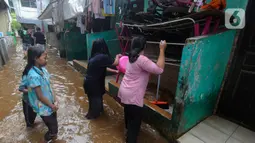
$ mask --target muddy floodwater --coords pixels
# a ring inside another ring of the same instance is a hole
[[[59,58],[56,49],[48,49],[48,63],[47,68],[52,77],[51,79],[53,91],[57,96],[60,108],[58,112],[59,131],[58,142],[77,143],[124,143],[124,129],[123,108],[107,95],[104,96],[104,104],[105,112],[101,117],[96,120],[90,121],[91,120],[86,120],[84,116],[88,109],[88,101],[83,89],[83,79],[82,75],[69,66],[65,60]],[[16,48],[10,49],[10,62],[0,70],[0,143],[39,143],[42,141],[44,134],[47,130],[40,117],[37,117],[36,122],[36,127],[32,129],[27,129],[25,126],[21,100],[21,93],[17,90],[21,79],[22,72],[25,66],[26,62],[23,58],[22,48],[19,43]],[[146,124],[143,124],[138,141],[138,143],[166,143],[166,140],[157,133],[153,128]]]

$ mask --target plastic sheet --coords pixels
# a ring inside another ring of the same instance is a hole
[[[63,10],[64,8],[63,12],[64,18],[65,20],[73,18],[81,14],[83,14],[84,10],[86,5],[85,4],[86,0],[65,0],[63,3]]]
[[[47,12],[52,14],[52,18],[53,18],[55,24],[58,24],[62,29],[64,26],[64,20],[68,20],[72,18],[74,18],[82,14],[87,7],[88,9],[88,4],[87,0],[63,0],[53,4],[51,5],[53,6],[47,6],[46,10],[45,8],[45,13]],[[48,16],[43,16],[47,14],[45,14],[40,16],[39,17],[39,18],[44,19],[44,17],[50,17]],[[48,10],[48,8],[51,9],[52,7],[52,10]]]

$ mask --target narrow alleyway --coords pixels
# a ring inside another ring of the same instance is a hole
[[[59,132],[58,142],[79,143],[119,143],[124,142],[124,131],[123,108],[119,105],[109,96],[104,96],[104,103],[105,113],[98,120],[90,121],[85,119],[84,115],[86,114],[88,107],[88,101],[84,93],[82,85],[83,83],[83,78],[81,74],[77,72],[71,67],[67,65],[65,60],[58,58],[56,49],[49,49],[47,70],[52,74],[52,87],[60,102],[60,108],[58,112]],[[21,93],[17,92],[23,69],[26,63],[23,57],[22,47],[19,45],[16,49],[12,49],[11,52],[10,62],[0,72],[0,143],[7,143],[28,142],[35,143],[41,141],[46,130],[46,127],[38,116],[36,122],[39,124],[33,129],[26,129],[22,110],[21,97]],[[139,143],[162,143],[166,142],[157,132],[148,125],[143,124],[139,139]]]

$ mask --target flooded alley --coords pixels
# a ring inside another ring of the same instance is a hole
[[[124,142],[124,129],[123,108],[107,95],[104,96],[104,104],[105,112],[99,119],[91,121],[86,119],[84,116],[88,109],[88,101],[83,89],[83,77],[80,73],[76,71],[70,66],[67,63],[64,59],[59,58],[56,49],[48,49],[48,62],[47,69],[52,76],[51,81],[54,94],[56,94],[59,101],[58,119],[59,125],[59,131],[58,142],[79,143],[119,143]],[[21,94],[18,90],[18,88],[21,78],[22,72],[27,62],[23,58],[23,53],[22,48],[19,44],[16,49],[10,49],[10,61],[0,72],[0,143],[36,143],[42,141],[44,134],[47,130],[39,115],[36,120],[36,127],[32,129],[27,129],[25,123],[22,109]],[[140,143],[163,143],[167,141],[162,137],[152,128],[148,124],[143,124],[138,141]]]

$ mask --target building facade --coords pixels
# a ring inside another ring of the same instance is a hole
[[[43,11],[47,6],[49,4],[50,0],[8,0],[9,2],[10,8],[11,6],[12,11],[15,11],[17,17],[17,21],[21,23],[23,26],[31,28],[36,26],[41,28],[44,32],[47,32],[48,30],[48,25],[52,25],[52,21],[50,19],[48,20],[39,20],[38,17]]]
[[[0,0],[0,24],[1,22],[0,31],[1,32],[0,37],[3,36],[5,36],[7,32],[11,30],[11,19],[10,14],[8,8],[8,2],[7,4],[5,0]]]

